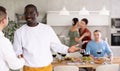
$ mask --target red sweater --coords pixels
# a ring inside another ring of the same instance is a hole
[[[81,36],[85,33],[87,32],[90,33],[90,35],[83,38],[82,41],[82,42],[85,41],[90,41],[91,40],[91,33],[89,29],[85,28],[83,32],[81,34],[81,29],[79,29],[80,36]],[[82,45],[82,49],[86,49],[86,46],[88,42]]]

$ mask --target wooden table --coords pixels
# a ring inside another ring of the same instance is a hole
[[[73,66],[77,66],[77,67],[85,67],[88,68],[90,67],[94,69],[96,69],[97,66],[101,65],[101,64],[95,64],[95,63],[94,64],[91,64],[91,63],[85,63],[85,64],[82,64],[78,62],[78,63],[75,63],[73,62],[73,63],[72,62],[68,62],[68,61],[62,61],[62,62],[54,62],[52,64],[54,68],[55,66],[61,66],[62,65],[63,66],[63,65],[73,65]],[[114,57],[113,60],[110,62],[114,64],[119,64],[120,65],[120,57]],[[70,64],[71,63],[71,64]]]

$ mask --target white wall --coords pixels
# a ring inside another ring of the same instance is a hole
[[[111,5],[111,17],[120,17],[120,7],[119,9],[120,4],[120,0],[112,0]]]
[[[48,0],[0,0],[0,5],[3,6],[7,9],[9,16],[11,20],[15,20],[16,18],[15,17],[15,13],[23,14],[24,10],[24,7],[28,4],[33,4],[37,6],[39,13],[40,17],[39,15],[39,20],[41,20],[47,11],[47,5],[48,1],[47,3]]]
[[[111,46],[111,48],[113,52],[113,56],[120,56],[120,46]]]
[[[66,6],[67,9],[71,11],[79,11],[83,6],[87,6],[85,7],[89,10],[100,10],[105,3],[105,6],[108,7],[106,8],[110,10],[111,0],[48,0],[48,10],[51,11],[51,10],[54,11],[61,10],[63,6]]]
[[[0,5],[5,7],[7,9],[9,18],[12,19],[14,19],[14,5],[13,0],[0,0]]]
[[[15,18],[14,19],[15,15],[13,14],[18,13],[23,13],[24,8],[27,4],[31,3],[36,5],[40,13],[40,17],[38,18],[42,18],[47,11],[58,11],[62,9],[63,5],[66,6],[67,9],[71,11],[77,11],[82,10],[80,9],[84,6],[86,6],[87,9],[91,11],[97,10],[101,10],[103,6],[104,5],[105,5],[107,9],[111,11],[111,17],[120,17],[120,11],[119,7],[120,3],[120,0],[0,0],[0,5],[1,5],[7,8],[9,15],[10,19],[14,20]]]

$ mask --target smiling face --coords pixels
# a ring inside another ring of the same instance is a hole
[[[25,7],[24,16],[25,14],[25,20],[27,21],[27,25],[30,26],[36,26],[37,25],[37,21],[38,13],[36,7],[33,5],[29,5]]]
[[[88,23],[88,19],[87,18],[83,18],[82,20],[81,18],[80,25],[81,30],[82,29],[86,28]]]
[[[79,26],[80,24],[80,28],[82,28],[86,27],[86,23],[84,21],[80,21]]]

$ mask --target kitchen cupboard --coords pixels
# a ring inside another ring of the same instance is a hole
[[[71,10],[70,15],[59,15],[59,11],[49,11],[47,14],[47,24],[53,26],[70,26],[72,24],[72,20],[74,17],[79,18],[80,21],[82,18],[87,18],[89,21],[88,26],[109,26],[110,22],[110,17],[106,15],[99,15],[98,12],[91,12],[90,15],[81,15],[77,14],[80,12],[76,11],[72,11]]]
[[[119,49],[120,51],[120,46],[110,46],[111,49],[113,53],[114,58],[115,57],[120,57],[120,53]]]

